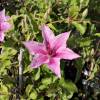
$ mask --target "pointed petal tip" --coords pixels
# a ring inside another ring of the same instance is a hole
[[[64,32],[62,33],[70,34],[71,33],[71,29],[70,31]]]
[[[78,59],[79,58],[82,56],[78,55]]]
[[[60,74],[56,76],[59,77],[57,78],[61,79],[61,74]]]
[[[1,14],[4,14],[5,13],[5,9],[4,9],[0,11]]]
[[[71,30],[69,31],[67,32],[70,33],[73,31]]]
[[[75,54],[73,58],[70,60],[81,58],[79,57],[82,57],[77,54]]]
[[[82,57],[80,55],[74,52],[74,55],[76,55],[76,59]]]
[[[67,35],[67,39],[68,39],[71,32],[72,31],[70,31],[62,33]]]
[[[76,53],[69,48],[65,48],[67,49],[61,51],[57,53],[57,57],[62,58],[60,59],[64,59],[71,60],[76,59],[80,57],[82,57]]]
[[[71,56],[73,57],[68,59],[71,60],[72,60],[80,58],[81,56],[76,53],[75,53]]]
[[[5,12],[5,8],[1,11]]]
[[[0,16],[1,18],[5,18],[5,9],[4,9],[0,11]]]
[[[74,59],[77,59],[80,58],[81,56],[77,55],[76,58],[74,58]],[[72,60],[73,60],[73,59]]]

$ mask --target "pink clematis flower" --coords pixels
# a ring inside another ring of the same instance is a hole
[[[9,18],[9,16],[5,16],[5,9],[1,11],[0,12],[0,42],[3,42],[5,34],[4,36],[4,32],[5,32],[11,27],[9,23],[7,21]]]
[[[53,72],[59,77],[61,77],[60,66],[60,59],[68,59],[70,60],[75,59],[80,57],[80,56],[67,47],[66,46],[66,42],[69,37],[70,33],[71,32],[65,32],[56,36],[54,36],[53,32],[50,30],[48,26],[44,25],[41,27],[42,33],[43,39],[44,39],[43,43],[41,43],[34,41],[30,41],[24,42],[25,47],[29,50],[30,54],[35,55],[33,58],[31,65],[33,68],[37,68],[41,65],[43,64],[47,64],[49,69]]]

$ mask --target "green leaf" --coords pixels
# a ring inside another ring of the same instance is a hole
[[[53,24],[49,23],[48,25],[49,27],[57,32],[57,30],[54,26]]]
[[[80,43],[80,47],[89,46],[91,44],[92,40],[89,38],[85,38],[81,39]]]
[[[36,72],[34,76],[34,79],[35,81],[39,79],[40,77],[40,68],[39,68],[36,70],[35,68]]]
[[[96,33],[95,36],[100,37],[100,33]]]
[[[75,66],[77,69],[76,77],[75,80],[75,84],[80,78],[81,74],[80,71],[81,73],[83,68],[84,62],[82,58],[81,58],[75,62]]]
[[[30,93],[33,87],[34,86],[29,84],[26,88],[26,90],[25,91],[27,96],[29,96]]]
[[[77,5],[78,1],[77,3],[77,0],[69,0],[70,4],[70,6],[73,5]]]
[[[68,80],[64,80],[62,77],[59,82],[59,85],[64,88],[68,90],[70,92],[77,92],[78,91],[76,85],[70,81]]]
[[[0,56],[0,59],[7,59],[11,58],[11,56],[15,55],[17,52],[18,51],[13,48],[7,47],[2,46],[2,52]]]
[[[52,78],[50,77],[51,78],[46,78],[42,79],[42,82],[41,80],[42,84],[43,84],[47,85],[52,83]]]
[[[72,98],[73,94],[73,92],[70,92],[69,95],[67,95],[68,100]]]
[[[98,66],[96,65],[94,66],[94,68],[92,68],[92,71],[89,77],[89,79],[93,79],[95,77],[95,74],[97,73],[98,70]],[[94,61],[92,62],[92,65],[93,65]],[[92,67],[93,67],[93,66]]]
[[[9,96],[10,95],[0,95],[0,100],[8,100]]]
[[[31,13],[27,12],[29,18],[28,19],[30,23],[30,25],[32,29],[33,32],[33,30],[36,31],[38,30],[38,26],[35,20],[33,19],[34,15]],[[35,35],[35,34],[34,33],[34,35]]]
[[[7,69],[5,68],[9,68],[10,70],[11,66],[11,61],[9,60],[2,60],[4,61],[0,62],[0,66],[2,67],[0,71],[0,75],[3,74],[5,74]]]
[[[5,85],[1,84],[0,85],[0,93],[3,94],[8,94],[8,89]]]
[[[43,90],[47,88],[47,86],[43,84],[44,85],[40,85],[39,88],[39,90]]]
[[[83,8],[88,6],[90,0],[80,0],[80,7]]]
[[[34,89],[29,96],[30,99],[36,100],[37,98],[37,93]]]
[[[64,92],[61,96],[62,100],[68,100],[67,96]]]
[[[86,27],[81,24],[78,23],[74,21],[73,23],[72,21],[72,23],[81,34],[82,35],[85,33],[86,29]]]
[[[85,9],[82,14],[82,19],[83,19],[87,16],[88,12],[88,9]]]
[[[56,80],[57,82],[58,77],[54,76],[53,75],[52,79],[53,84]]]
[[[76,18],[78,15],[79,11],[79,7],[77,6],[71,6],[69,9],[69,16],[72,18]]]

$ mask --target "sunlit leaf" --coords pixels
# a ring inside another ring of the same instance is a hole
[[[74,21],[73,23],[72,21],[72,23],[81,34],[82,35],[85,33],[86,29],[86,27],[81,24],[78,23]]]
[[[66,80],[64,80],[63,78],[59,80],[59,85],[64,88],[71,92],[77,92],[78,91],[76,85],[70,81]]]

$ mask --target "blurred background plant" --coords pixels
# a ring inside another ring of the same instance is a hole
[[[4,7],[6,10],[6,14],[10,15],[11,17],[9,21],[13,25],[13,29],[6,33],[5,42],[0,44],[0,52],[1,50],[0,59],[0,100],[12,100],[19,99],[24,100],[22,99],[43,100],[70,100],[68,99],[77,100],[97,100],[100,96],[100,47],[100,17],[99,19],[100,13],[100,1],[98,0],[43,0],[0,0],[0,7],[1,11]],[[81,55],[81,58],[76,60],[71,61],[61,60],[61,68],[62,78],[58,79],[45,65],[38,69],[32,69],[29,65],[32,58],[24,47],[21,41],[33,40],[42,41],[42,37],[39,28],[41,24],[46,24],[53,30],[56,35],[62,32],[72,30],[71,35],[68,41],[68,46],[74,50],[77,53]],[[20,53],[20,48],[24,49],[21,63],[23,68],[22,73],[22,85],[20,89],[19,85],[19,62],[18,57]]]

